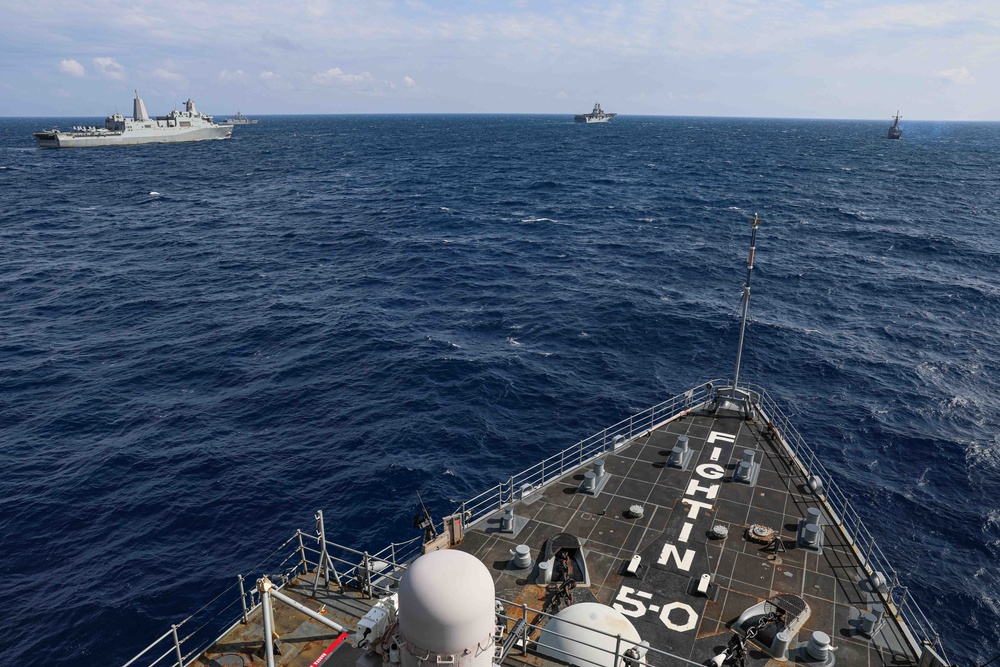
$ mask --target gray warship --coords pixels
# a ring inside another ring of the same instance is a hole
[[[55,129],[32,133],[41,148],[66,148],[199,141],[213,139],[229,139],[232,132],[232,126],[215,123],[212,116],[199,113],[193,100],[187,99],[184,111],[173,110],[166,116],[151,118],[148,114],[144,103],[137,92],[133,104],[133,117],[129,119],[119,114],[106,117],[104,127],[88,126],[78,126],[69,131]]]
[[[374,551],[343,545],[318,510],[314,529],[294,531],[269,562],[233,576],[231,587],[193,615],[180,620],[123,667],[162,666],[422,667],[427,664],[457,667],[621,667],[833,665],[944,667],[950,664],[941,640],[864,523],[853,501],[765,389],[741,381],[740,370],[759,217],[754,216],[742,301],[742,320],[733,378],[703,383],[604,429],[514,475],[436,519],[421,503],[412,526],[422,534]]]
[[[899,122],[901,118],[897,110],[897,114],[893,118],[893,123],[888,130],[887,139],[901,139],[901,131],[899,127]]]
[[[244,125],[257,124],[258,120],[249,118],[244,115],[238,110],[232,117],[224,119],[218,123],[221,125]]]
[[[575,122],[580,123],[601,123],[608,122],[618,114],[604,112],[599,103],[596,101],[592,112],[588,114],[579,114],[574,117]]]

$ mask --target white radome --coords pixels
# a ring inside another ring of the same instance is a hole
[[[494,653],[495,607],[495,586],[487,567],[472,555],[458,550],[443,550],[422,555],[411,564],[402,578],[399,589],[399,628],[403,641],[402,662],[404,667],[414,667],[429,653],[439,656],[454,656],[457,665],[475,667],[492,665]]]
[[[538,652],[561,661],[582,667],[614,667],[617,643],[616,635],[621,634],[622,641],[621,652],[641,643],[640,635],[628,619],[614,608],[598,603],[576,603],[562,610],[546,624],[537,642]],[[602,634],[590,629],[601,630]]]

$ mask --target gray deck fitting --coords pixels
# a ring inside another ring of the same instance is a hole
[[[513,525],[511,531],[502,531],[502,517],[507,513],[508,509],[502,509],[495,513],[485,521],[486,526],[482,529],[484,533],[499,534],[512,538],[516,538],[529,521],[529,519],[515,514],[513,517]]]
[[[611,476],[609,473],[605,473],[599,478],[595,479],[595,488],[592,490],[586,490],[586,479],[581,483],[577,490],[578,493],[585,494],[594,497],[599,496],[601,492],[606,485]]]
[[[761,468],[760,462],[755,459],[756,451],[744,448],[744,458],[736,464],[736,467],[732,477],[733,481],[751,486],[755,486],[759,476]]]
[[[688,466],[693,458],[694,452],[689,446],[687,435],[678,436],[677,443],[671,451],[666,464],[666,467],[683,470],[684,471],[688,470]]]
[[[679,451],[680,447],[675,447],[667,460],[667,467],[676,470],[686,470],[694,457],[694,450],[690,449],[686,451]],[[677,458],[681,459],[679,464],[674,462]]]
[[[809,508],[808,512],[811,518],[804,518],[799,520],[797,533],[796,544],[797,547],[809,550],[819,554],[823,554],[824,536],[823,525],[826,523],[818,509],[814,508]],[[810,544],[807,538],[807,526],[815,526],[818,528],[814,543]]]

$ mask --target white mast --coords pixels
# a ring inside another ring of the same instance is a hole
[[[739,379],[741,360],[750,301],[750,280],[754,262],[755,242],[757,228],[761,221],[756,212],[753,219],[750,222],[752,229],[750,248],[749,255],[746,278],[742,297],[743,309],[742,320],[733,381],[733,387],[737,388]]]

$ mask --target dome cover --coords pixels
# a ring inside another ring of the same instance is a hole
[[[429,652],[441,656],[467,654],[475,657],[485,651],[487,660],[492,663],[495,622],[495,586],[489,571],[484,564],[470,554],[455,550],[442,550],[422,555],[409,566],[401,581],[399,591],[399,627],[403,640],[422,653]]]
[[[623,640],[621,648],[622,652],[641,642],[640,635],[628,619],[618,611],[606,605],[590,602],[574,604],[562,610],[545,625],[537,642],[538,652],[558,660],[582,667],[591,667],[598,665],[605,667],[614,667],[616,646],[616,635],[620,634]],[[598,630],[606,634],[593,631]]]

